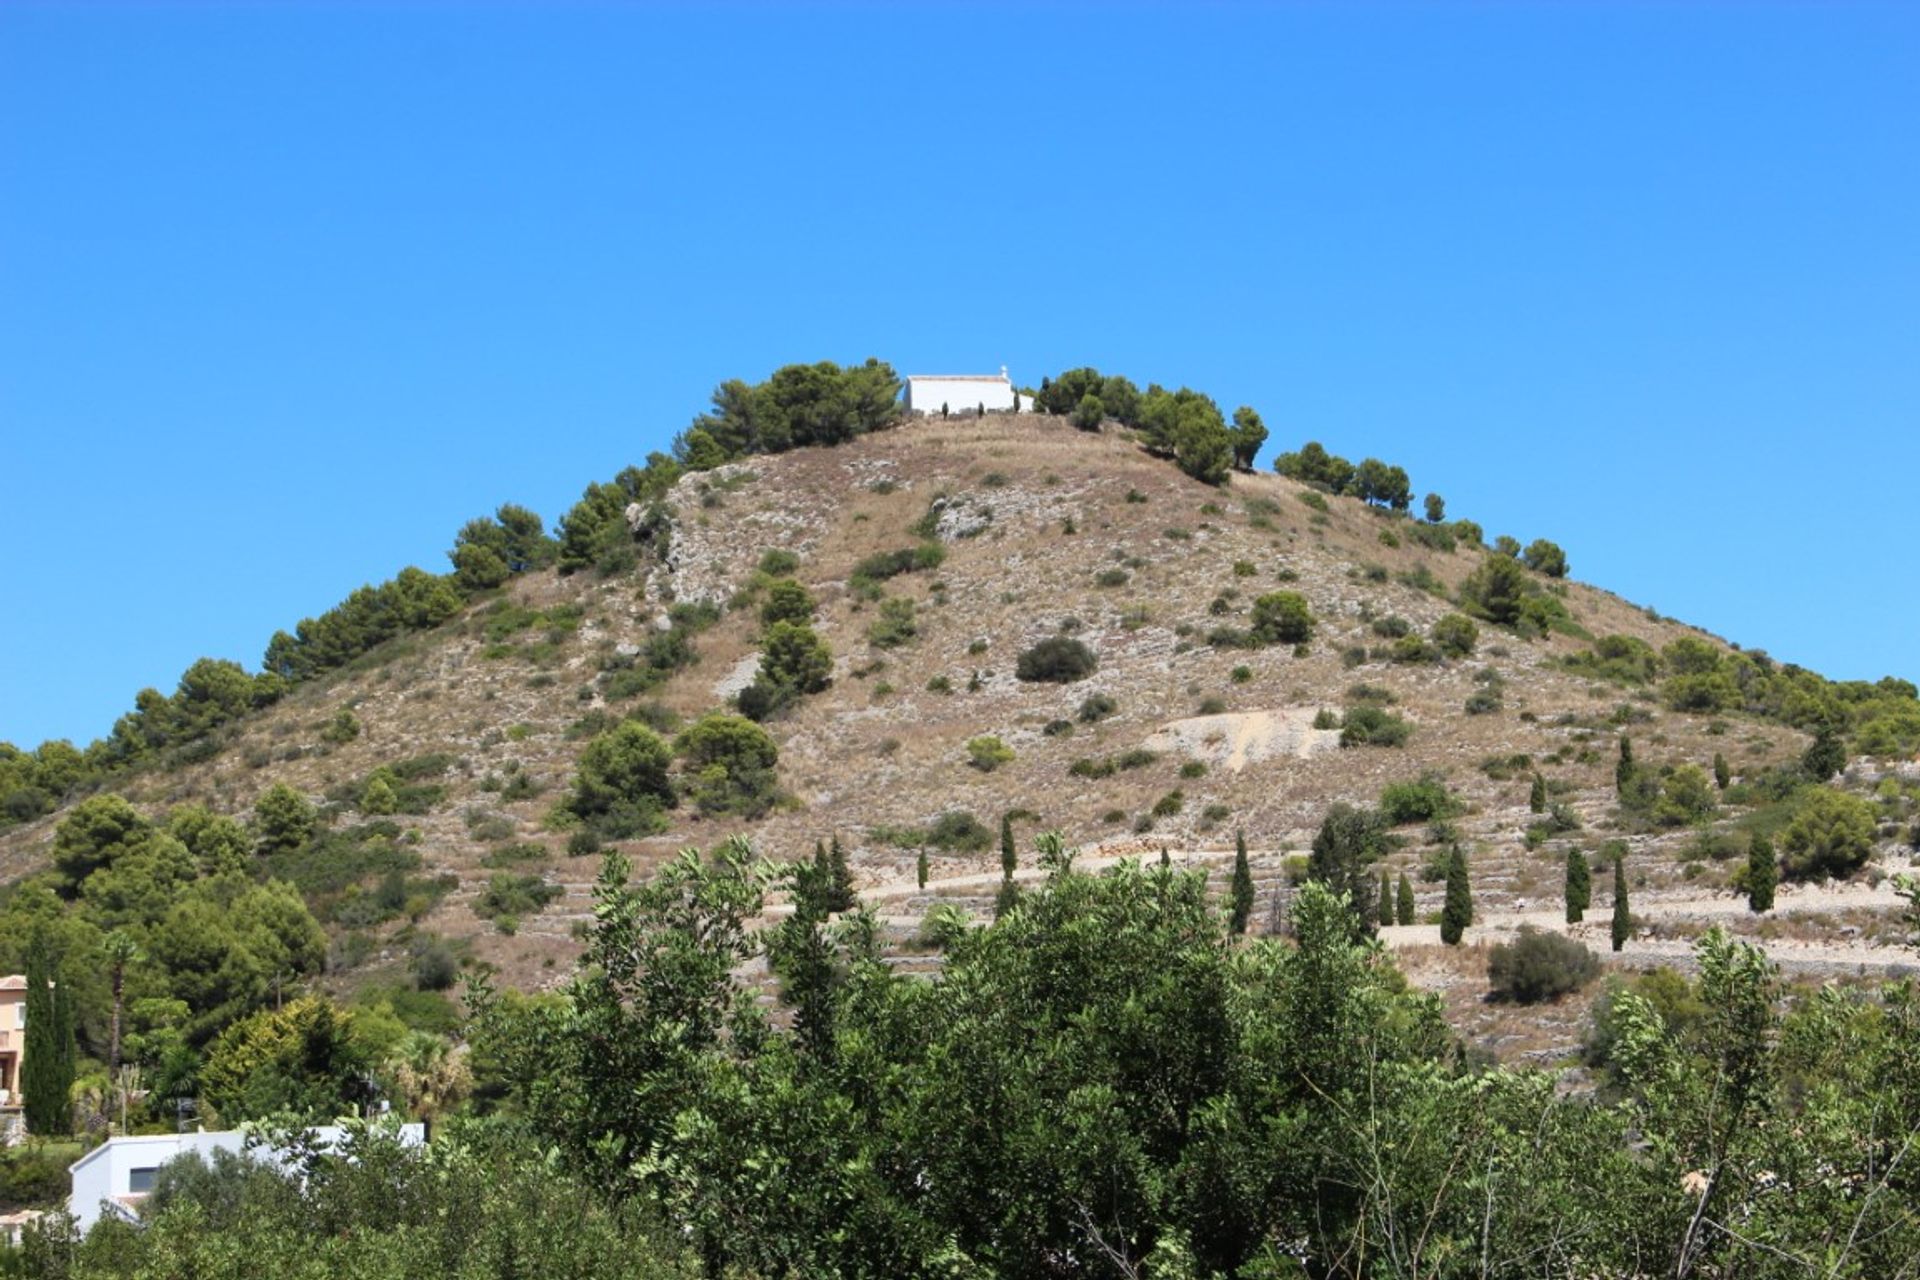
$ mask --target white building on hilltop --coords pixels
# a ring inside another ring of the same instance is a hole
[[[944,411],[956,415],[983,410],[987,412],[1032,411],[1032,398],[1017,393],[1003,364],[999,375],[908,375],[906,379],[906,408],[911,413],[924,416],[938,415]]]

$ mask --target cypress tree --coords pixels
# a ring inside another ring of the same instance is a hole
[[[1779,876],[1778,864],[1771,841],[1763,834],[1754,834],[1750,848],[1747,871],[1749,909],[1756,913],[1769,911],[1773,908]]]
[[[1003,878],[1011,879],[1017,868],[1017,850],[1013,830],[1011,813],[1002,815],[1000,831],[1000,841]]]
[[[1713,759],[1713,774],[1716,785],[1719,790],[1724,791],[1729,786],[1731,779],[1730,768],[1723,753],[1716,752]]]
[[[997,920],[1013,909],[1019,901],[1019,888],[1017,883],[1009,878],[1003,878],[994,903],[994,915]]]
[[[1635,771],[1633,752],[1630,740],[1626,735],[1622,735],[1619,742],[1619,756],[1616,768],[1616,793],[1623,797]]]
[[[1382,927],[1394,925],[1395,914],[1393,888],[1388,871],[1383,869],[1380,875],[1377,900],[1377,920]]]
[[[1529,794],[1529,810],[1536,815],[1546,812],[1547,800],[1547,791],[1544,777],[1537,771],[1533,776]]]
[[[1244,831],[1236,831],[1236,850],[1230,889],[1230,930],[1235,935],[1245,935],[1254,902],[1254,889]]]
[[[1446,890],[1441,923],[1441,939],[1448,945],[1458,945],[1473,918],[1469,876],[1464,852],[1457,843],[1450,851],[1446,880]]]
[[[1416,908],[1414,892],[1406,874],[1402,871],[1398,880],[1396,895],[1396,923],[1401,926],[1411,925],[1415,922]]]
[[[37,1135],[67,1134],[72,1129],[70,1095],[74,1072],[73,1017],[69,993],[54,978],[53,966],[44,935],[36,932],[27,954],[25,1008],[26,1028],[20,1081],[27,1129]]]
[[[1565,891],[1565,917],[1568,924],[1578,923],[1583,920],[1585,911],[1591,904],[1591,877],[1590,868],[1585,854],[1580,849],[1569,849],[1566,856]]]
[[[924,890],[927,884],[929,868],[927,853],[923,846],[919,851],[917,857],[916,872],[918,888]]]
[[[858,902],[846,853],[836,834],[831,838],[829,854],[830,876],[830,909],[836,912],[842,912],[854,909]]]
[[[1611,926],[1611,944],[1613,952],[1621,951],[1631,932],[1631,919],[1627,885],[1624,870],[1624,854],[1616,856],[1614,862],[1614,896]]]

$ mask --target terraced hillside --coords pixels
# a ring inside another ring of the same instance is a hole
[[[641,871],[680,848],[743,833],[769,858],[797,858],[836,836],[908,965],[933,963],[913,935],[937,899],[988,913],[1000,877],[999,819],[1012,811],[1024,862],[1034,832],[1058,828],[1091,859],[1133,853],[1226,865],[1236,829],[1246,832],[1259,887],[1256,928],[1271,918],[1331,804],[1373,805],[1386,785],[1440,777],[1460,812],[1402,828],[1383,868],[1412,882],[1422,920],[1439,908],[1436,850],[1457,841],[1468,853],[1476,908],[1492,924],[1557,920],[1566,851],[1624,839],[1642,933],[1622,956],[1664,959],[1709,918],[1821,944],[1821,964],[1851,968],[1895,959],[1897,900],[1877,879],[1911,860],[1905,830],[1919,782],[1909,765],[1858,760],[1847,784],[1875,794],[1885,824],[1858,889],[1790,891],[1771,917],[1749,916],[1729,890],[1740,833],[1766,818],[1764,798],[1738,803],[1742,782],[1800,759],[1811,738],[1773,717],[1669,710],[1656,685],[1625,683],[1568,667],[1598,637],[1726,644],[1588,585],[1531,575],[1533,588],[1563,603],[1570,620],[1531,639],[1481,620],[1471,653],[1444,656],[1425,643],[1487,551],[1427,536],[1407,517],[1273,476],[1240,474],[1218,489],[1189,479],[1118,431],[1078,432],[1060,418],[1005,415],[914,423],[841,445],[755,458],[683,477],[666,498],[671,530],[630,574],[524,573],[438,629],[396,640],[236,724],[195,764],[128,774],[121,789],[145,813],[188,802],[244,817],[270,785],[285,784],[319,802],[336,830],[384,821],[387,842],[418,858],[399,911],[367,908],[379,877],[313,874],[307,889],[334,938],[330,982],[343,989],[391,976],[413,938],[436,934],[530,988],[566,972],[598,862],[554,814],[590,735],[634,714],[667,731],[727,705],[758,670],[769,552],[788,553],[833,655],[831,684],[769,720],[783,800],[755,821],[676,808],[664,833],[624,842]],[[1614,770],[1624,732],[1644,767],[1725,762],[1732,786],[1688,822],[1665,826],[1621,814]],[[1388,930],[1418,978],[1450,991],[1462,1022],[1526,1051],[1507,1014],[1482,1010],[1484,958],[1431,944],[1430,925]],[[1087,678],[1057,684],[1017,679],[1019,654],[1057,635],[1085,644],[1099,664]],[[1279,589],[1303,595],[1317,624],[1306,646],[1256,643],[1256,599]],[[0,879],[44,868],[61,812],[0,835]],[[1341,745],[1340,723],[1356,708],[1375,708],[1412,726],[1404,745]],[[655,683],[626,676],[667,633],[695,655]],[[404,791],[395,814],[366,814],[367,778],[385,765]],[[488,897],[503,873],[558,889],[545,904]],[[874,557],[933,544],[942,552],[876,577]],[[968,744],[989,736],[1006,749],[976,763]],[[1597,879],[1595,919],[1604,939],[1607,884]],[[1543,814],[1529,804],[1537,774],[1552,804]]]

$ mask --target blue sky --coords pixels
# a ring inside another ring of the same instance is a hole
[[[1561,541],[1579,577],[1835,677],[1919,676],[1920,599],[1909,564],[1920,441],[1920,5],[888,5],[8,4],[0,5],[0,509],[11,537],[0,648],[0,739],[98,736],[146,684],[166,689],[202,654],[256,663],[268,635],[411,562],[438,570],[457,525],[510,499],[556,518],[587,484],[667,443],[721,381],[796,360],[886,358],[904,371],[1011,368],[1023,382],[1084,362],[1259,407],[1279,448],[1317,437],[1341,453],[1387,457],[1490,531]]]

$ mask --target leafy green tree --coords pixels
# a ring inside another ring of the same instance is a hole
[[[1755,832],[1750,843],[1745,879],[1750,911],[1757,913],[1773,910],[1779,877],[1779,869],[1771,840],[1763,833]]]
[[[1845,768],[1847,755],[1843,739],[1833,728],[1823,726],[1816,733],[1813,741],[1802,756],[1801,767],[1808,778],[1819,783],[1826,783]]]
[[[318,827],[318,812],[305,796],[283,783],[275,783],[259,796],[255,803],[252,826],[257,851],[262,857],[288,853],[303,847],[312,839]]]
[[[809,627],[798,623],[781,621],[769,625],[765,631],[758,679],[774,687],[790,689],[801,695],[817,693],[826,688],[831,681],[832,655],[825,641]]]
[[[72,897],[88,877],[123,858],[144,851],[154,835],[153,827],[122,797],[111,792],[89,797],[73,807],[57,826],[53,846],[54,866],[60,877],[62,893]]]
[[[1017,851],[1012,824],[1012,816],[1010,812],[1002,815],[1000,827],[1000,844],[1003,878],[1011,879],[1018,867]]]
[[[1431,524],[1441,524],[1445,519],[1445,501],[1439,494],[1430,492],[1424,498],[1424,512],[1426,520]]]
[[[1441,940],[1448,945],[1459,945],[1465,931],[1473,922],[1473,910],[1467,862],[1464,850],[1456,844],[1450,850],[1447,864],[1446,887],[1441,920]]]
[[[1610,932],[1611,947],[1614,952],[1620,952],[1631,934],[1631,913],[1624,867],[1624,850],[1619,850],[1613,858],[1613,899]]]
[[[654,830],[662,810],[673,808],[677,800],[668,775],[673,755],[666,742],[645,726],[629,720],[591,740],[578,761],[569,807],[577,816],[609,835],[636,835]]]
[[[759,724],[740,716],[713,711],[688,727],[675,741],[674,748],[685,764],[687,792],[704,814],[731,814],[751,819],[766,815],[778,797],[777,777],[778,749],[774,739]]]
[[[1807,789],[1782,835],[1783,871],[1788,878],[1821,880],[1850,874],[1863,866],[1872,853],[1875,835],[1875,817],[1872,805],[1858,797],[1823,787]]]
[[[1377,923],[1382,927],[1393,926],[1395,918],[1394,894],[1393,886],[1389,872],[1382,868],[1379,879],[1376,901]]]
[[[1628,736],[1622,735],[1619,741],[1619,749],[1615,772],[1616,793],[1624,799],[1636,771],[1632,745]]]
[[[1259,413],[1248,406],[1241,406],[1234,412],[1230,434],[1234,467],[1244,471],[1252,471],[1257,453],[1268,438],[1268,431]]]
[[[1526,567],[1550,577],[1561,578],[1566,576],[1568,569],[1565,553],[1558,545],[1546,539],[1537,539],[1528,545],[1521,556]]]
[[[1547,789],[1544,777],[1540,773],[1534,772],[1529,792],[1529,809],[1531,813],[1538,814],[1545,813],[1547,806]]]
[[[66,1134],[72,1130],[72,1109],[69,1097],[74,1077],[75,1054],[72,1000],[66,985],[55,980],[55,965],[45,935],[37,932],[28,948],[24,1013],[26,1021],[20,1083],[27,1131],[37,1135]]]
[[[1372,865],[1386,850],[1384,823],[1376,813],[1336,802],[1329,810],[1317,832],[1309,856],[1307,872],[1309,880],[1326,885],[1333,893],[1344,897],[1354,917],[1352,934],[1356,939],[1371,936],[1374,930],[1372,896],[1374,889]]]
[[[448,555],[454,567],[454,579],[461,589],[470,593],[477,593],[499,587],[510,577],[510,571],[504,559],[493,549],[485,545],[470,542],[457,544]]]
[[[1377,459],[1369,458],[1362,461],[1355,470],[1352,488],[1353,493],[1369,504],[1387,506],[1398,511],[1404,511],[1410,506],[1412,498],[1409,477],[1403,468],[1387,464]]]
[[[1414,924],[1416,917],[1416,904],[1414,892],[1410,881],[1404,871],[1398,877],[1396,889],[1396,924],[1403,927]]]
[[[1292,591],[1277,591],[1258,596],[1253,603],[1251,635],[1262,644],[1302,644],[1311,641],[1315,627],[1315,620],[1304,597]]]
[[[1518,540],[1509,535],[1499,535],[1492,546],[1495,553],[1508,558],[1518,560],[1522,553],[1522,547]]]
[[[1565,917],[1568,924],[1580,923],[1584,918],[1584,913],[1591,904],[1591,870],[1585,853],[1578,849],[1569,848],[1566,855],[1565,876]]]
[[[802,584],[789,578],[781,578],[770,584],[760,610],[760,622],[763,627],[770,627],[778,623],[784,623],[810,626],[814,619],[817,606],[812,594]]]
[[[1460,586],[1461,603],[1479,616],[1500,626],[1514,627],[1522,620],[1526,601],[1532,588],[1522,568],[1514,559],[1496,550],[1488,553],[1481,563]]]
[[[1702,822],[1711,817],[1718,807],[1708,775],[1696,765],[1686,764],[1675,769],[1666,778],[1658,801],[1655,806],[1655,816],[1662,824],[1677,826]]]
[[[1091,393],[1082,396],[1074,408],[1070,419],[1074,426],[1083,431],[1098,431],[1106,418],[1106,409],[1099,395]]]
[[[297,999],[276,1010],[263,1010],[228,1027],[210,1046],[199,1076],[202,1097],[228,1123],[288,1113],[308,1119],[331,1118],[365,1100],[370,1063],[353,1040],[353,1016],[321,996]]]
[[[1235,856],[1231,876],[1229,895],[1230,906],[1229,931],[1236,936],[1245,935],[1254,904],[1255,890],[1244,831],[1236,830]]]

